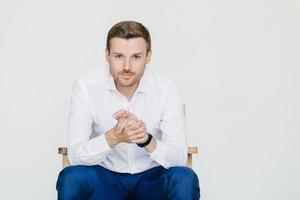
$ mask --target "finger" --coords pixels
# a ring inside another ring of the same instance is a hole
[[[132,130],[140,128],[142,125],[143,127],[143,122],[140,120],[138,120],[134,123],[129,123],[127,124],[127,128]]]
[[[127,120],[126,119],[122,119],[121,123],[120,124],[120,132],[122,133],[123,132],[125,127],[126,127]]]
[[[124,109],[122,109],[118,111],[113,114],[113,116],[116,116],[126,112],[128,111]]]
[[[148,135],[145,136],[145,137],[133,140],[131,140],[131,143],[137,143],[135,144],[141,143],[145,143],[148,139]]]
[[[118,134],[122,133],[125,126],[126,120],[124,119],[120,119],[122,120],[118,120],[120,121],[118,122],[116,131]]]
[[[147,137],[148,134],[145,132],[141,132],[136,134],[130,135],[128,139],[133,140],[135,140]]]
[[[145,133],[146,134],[147,134],[146,125],[144,122],[141,127],[136,130],[138,130]]]
[[[138,120],[138,119],[134,114],[130,113],[129,114],[128,119],[129,121],[134,120]]]
[[[127,119],[132,118],[136,118],[132,113],[126,110],[123,110],[121,111],[115,115],[115,119],[120,120],[122,118],[126,118]]]
[[[122,118],[128,118],[129,116],[129,112],[127,111],[123,112],[120,114],[121,119]]]
[[[140,130],[142,132],[147,132],[146,125],[145,123],[142,123],[142,126],[137,129]]]
[[[126,126],[125,130],[126,130],[128,136],[136,135],[142,133],[147,133],[145,126],[146,125],[142,125],[140,128],[136,129],[128,129]]]
[[[120,134],[120,125],[121,121],[118,121],[117,126],[116,124],[115,132],[118,134]]]
[[[125,137],[129,138],[134,135],[139,134],[134,130],[130,130],[125,127],[124,129],[124,133],[123,131]]]
[[[122,109],[118,111],[113,114],[113,118],[115,118],[117,120],[121,117],[122,113],[126,113],[128,111],[124,109]]]
[[[139,121],[141,120],[139,120],[136,118],[137,119],[128,120],[127,124],[126,125],[127,128],[130,129],[135,129],[130,127],[135,126],[136,126],[140,124],[140,123],[143,123]],[[140,127],[142,125],[138,126]]]
[[[126,127],[132,124],[137,122],[139,120],[135,117],[131,117],[126,119],[127,120],[126,123]]]
[[[128,111],[127,110],[128,118],[132,118],[133,117],[137,118],[134,114]]]

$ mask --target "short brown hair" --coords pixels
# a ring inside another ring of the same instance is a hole
[[[145,26],[138,22],[134,21],[121,21],[113,26],[109,31],[107,36],[106,45],[107,50],[110,51],[110,40],[115,37],[123,38],[124,39],[128,39],[141,37],[144,38],[147,44],[147,54],[151,49],[151,41],[150,34],[148,30]]]

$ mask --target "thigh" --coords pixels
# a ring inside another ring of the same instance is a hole
[[[124,186],[120,181],[117,175],[113,172],[99,165],[98,165],[93,168],[95,175],[94,193],[89,200],[98,200],[102,199],[107,200],[111,199],[116,200],[127,200],[128,194],[128,188],[124,187]]]
[[[172,167],[167,170],[166,171],[163,175],[167,183],[167,199],[178,200],[196,200],[200,199],[200,190],[198,177],[194,170],[188,167],[182,166],[175,166],[177,167]]]
[[[166,194],[167,196],[166,190],[167,186],[165,178],[163,175],[166,171],[166,169],[160,166],[143,172],[139,179],[140,179],[134,189],[132,199],[137,200],[142,200],[140,199],[147,200],[162,200],[166,199]]]
[[[134,200],[141,200],[139,199],[148,200],[164,200],[168,199],[177,200],[196,200],[200,198],[200,190],[199,185],[198,178],[195,172],[191,169],[187,167],[172,167],[168,169],[161,167],[158,168],[153,170],[149,172],[145,172],[145,175],[141,177],[141,178],[134,190]]]
[[[94,200],[108,199],[112,198],[117,200],[121,200],[126,199],[126,192],[120,185],[117,179],[112,172],[98,165],[90,166],[76,165],[78,166],[70,166],[62,170],[58,176],[57,185],[58,196],[62,196],[61,197],[66,200],[71,199],[76,199],[81,200],[85,199]]]

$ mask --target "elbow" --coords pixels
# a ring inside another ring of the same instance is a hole
[[[170,151],[168,152],[168,156],[165,157],[164,161],[160,162],[160,163],[164,168],[169,169],[170,167],[181,166],[186,166],[187,162],[187,152],[186,147],[185,147],[179,146],[181,147],[174,148]]]
[[[180,146],[182,147],[178,148],[178,156],[176,160],[177,160],[175,167],[176,166],[186,166],[187,162],[187,151],[185,146]]]
[[[87,152],[83,151],[82,144],[76,144],[78,145],[73,145],[68,147],[68,159],[70,163],[70,165],[83,165],[87,166],[96,165],[100,163],[101,163],[104,158],[104,156],[102,155],[94,155],[89,152]]]

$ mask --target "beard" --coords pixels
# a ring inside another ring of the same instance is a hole
[[[115,78],[116,83],[120,86],[125,87],[130,87],[134,85],[138,84],[139,81],[141,76],[138,76],[136,73],[132,72],[127,72],[121,71],[123,72],[119,72]]]

